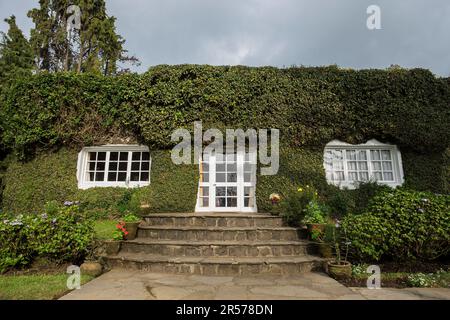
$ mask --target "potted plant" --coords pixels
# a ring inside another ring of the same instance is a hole
[[[332,278],[336,279],[340,279],[350,277],[352,272],[351,263],[347,261],[348,249],[349,243],[347,240],[345,243],[345,247],[346,247],[344,259],[342,259],[341,254],[341,248],[339,230],[340,225],[338,220],[333,230],[333,238],[335,253],[336,255],[334,260],[328,261],[327,265],[327,269],[328,273]]]
[[[281,200],[281,196],[280,195],[276,193],[272,193],[271,195],[270,193],[269,199],[272,205],[272,209],[270,213],[273,215],[279,215],[280,213],[280,206],[279,204]]]
[[[332,247],[330,243],[330,241],[328,241],[329,237],[329,225],[326,225],[325,230],[323,231],[319,229],[315,229],[311,232],[310,236],[311,240],[316,242],[318,251],[321,257],[326,258],[332,258]]]
[[[128,235],[128,231],[125,228],[125,222],[119,222],[116,226],[116,230],[113,232],[111,240],[107,240],[103,243],[105,243],[105,250],[107,255],[115,255],[119,252],[121,245],[121,241]]]
[[[141,221],[141,218],[132,213],[129,213],[125,214],[122,220],[125,224],[125,228],[127,232],[124,237],[125,240],[134,240],[136,237],[138,227]]]
[[[323,205],[319,203],[319,201],[314,197],[307,205],[305,209],[305,215],[302,221],[307,227],[309,233],[311,238],[311,233],[315,230],[319,230],[320,232],[324,232],[327,219],[327,214],[325,209]]]

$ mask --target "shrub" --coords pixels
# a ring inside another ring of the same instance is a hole
[[[440,195],[424,192],[411,191],[399,188],[398,189],[386,191],[374,197],[370,203],[366,213],[359,215],[350,215],[343,219],[343,225],[351,242],[355,257],[359,259],[368,259],[379,260],[383,257],[388,257],[399,261],[416,260],[414,259],[432,260],[447,254],[450,250],[450,195]]]
[[[314,187],[307,185],[304,187],[299,187],[296,192],[290,193],[282,203],[283,217],[289,225],[297,226],[301,224],[305,216],[305,210],[312,199],[313,199],[317,196],[317,192]]]
[[[327,220],[328,214],[330,209],[323,204],[322,203],[321,204],[315,196],[306,206],[304,210],[305,214],[304,213],[303,224],[313,223],[311,224],[322,224],[326,222]]]
[[[47,258],[56,262],[80,262],[88,252],[94,236],[93,225],[92,221],[86,218],[85,214],[80,210],[78,205],[67,202],[65,206],[60,206],[57,212],[47,212],[40,215],[31,215],[10,217],[4,214],[0,216],[0,272],[10,267],[30,264],[36,257]]]
[[[365,212],[371,200],[374,196],[383,192],[388,191],[391,189],[389,186],[379,184],[375,181],[370,181],[366,182],[362,182],[358,183],[357,189],[350,191],[353,193],[354,209],[350,212],[358,214]]]

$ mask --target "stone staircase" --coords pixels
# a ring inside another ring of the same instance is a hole
[[[310,271],[321,268],[322,260],[314,255],[316,248],[312,243],[306,240],[302,230],[284,226],[281,218],[266,214],[220,213],[170,213],[168,214],[152,214],[146,215],[138,230],[138,235],[136,239],[122,242],[121,249],[117,255],[104,257],[106,264],[110,267],[117,267],[138,269],[152,272],[183,273],[207,275],[245,275],[262,273],[281,274],[292,274]]]

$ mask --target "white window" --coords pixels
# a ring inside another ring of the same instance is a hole
[[[394,145],[384,144],[376,140],[369,140],[366,144],[353,145],[336,140],[334,140],[326,145],[324,152],[324,166],[328,183],[336,185],[340,187],[346,187],[351,189],[356,188],[359,182],[375,181],[393,187],[403,184],[403,171],[400,150]]]
[[[93,187],[132,187],[145,186],[150,184],[150,174],[151,160],[148,147],[137,145],[106,145],[95,147],[85,147],[78,155],[77,176],[79,189],[87,189]]]

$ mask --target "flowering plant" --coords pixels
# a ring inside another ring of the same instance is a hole
[[[128,232],[125,227],[125,222],[121,221],[116,225],[116,229],[113,233],[113,240],[120,241],[118,240],[123,240],[128,234]]]
[[[272,193],[271,195],[270,193],[269,199],[274,205],[279,203],[281,199],[281,196],[280,195],[276,193]]]

